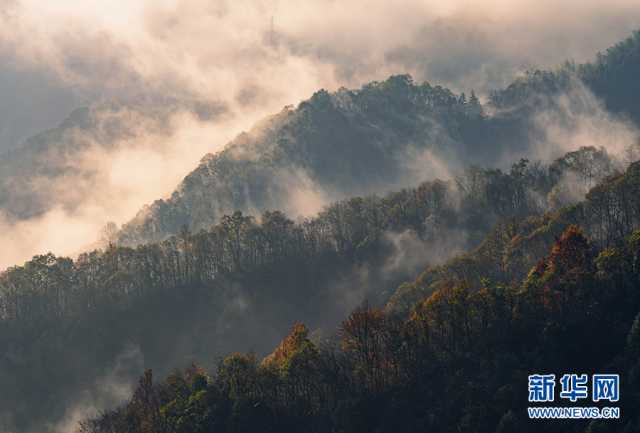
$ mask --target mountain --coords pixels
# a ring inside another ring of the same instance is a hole
[[[196,231],[218,221],[222,215],[238,210],[258,213],[266,209],[282,209],[291,213],[305,215],[320,210],[322,203],[351,196],[391,190],[395,187],[415,184],[420,173],[415,172],[427,168],[411,165],[428,150],[444,159],[449,155],[467,154],[468,161],[482,162],[484,153],[470,148],[466,143],[473,137],[480,138],[485,130],[481,107],[476,98],[469,103],[445,88],[414,84],[409,76],[393,76],[384,82],[371,83],[356,91],[342,89],[335,93],[320,91],[294,109],[289,107],[262,122],[250,131],[239,136],[220,153],[205,156],[199,166],[188,175],[169,199],[157,201],[140,212],[135,219],[123,227],[119,237],[120,243],[129,244],[150,240],[159,240],[176,233],[184,225]]]
[[[363,195],[409,185],[433,176],[442,176],[470,164],[496,166],[514,155],[535,156],[535,146],[548,138],[546,125],[538,124],[541,112],[554,119],[558,126],[571,130],[581,118],[601,115],[599,104],[621,118],[640,124],[640,112],[635,101],[640,91],[635,77],[640,70],[640,33],[634,33],[631,37],[599,55],[595,62],[582,65],[567,64],[555,71],[532,71],[503,90],[493,92],[488,103],[483,106],[474,94],[470,99],[429,83],[417,84],[407,75],[394,76],[385,81],[371,83],[358,90],[341,89],[334,93],[319,91],[296,108],[288,107],[235,139],[222,152],[205,156],[198,167],[186,177],[171,196],[144,207],[133,220],[123,226],[117,241],[129,245],[152,240],[161,240],[186,226],[193,232],[208,226],[234,210],[258,214],[264,209],[282,209],[292,214],[309,214],[320,209],[325,202],[355,195]],[[567,97],[572,103],[568,109],[561,96]]]
[[[634,162],[625,172],[611,176],[590,190],[583,201],[556,211],[519,220],[513,220],[497,225],[477,248],[441,265],[428,268],[414,281],[402,285],[391,298],[386,309],[391,312],[405,311],[418,300],[453,282],[458,283],[463,282],[472,288],[479,288],[489,280],[494,284],[507,284],[525,279],[527,274],[564,231],[573,225],[581,227],[595,248],[603,252],[620,245],[640,227],[640,203],[637,198],[640,187],[640,162]]]
[[[640,367],[640,216],[639,210],[640,165],[638,161],[625,172],[608,179],[592,189],[586,201],[534,222],[522,224],[514,230],[524,233],[538,226],[529,236],[512,235],[506,227],[498,227],[478,250],[448,264],[441,278],[451,277],[413,301],[407,310],[391,312],[365,304],[346,317],[335,334],[320,339],[298,322],[267,357],[233,352],[208,370],[197,365],[174,371],[163,380],[155,380],[151,370],[146,370],[128,400],[115,409],[80,423],[79,433],[101,433],[114,431],[161,432],[265,431],[270,432],[394,432],[451,431],[452,426],[461,431],[486,432],[534,431],[562,432],[635,431],[639,425]],[[621,398],[604,404],[620,408],[623,417],[612,420],[539,420],[533,425],[527,414],[527,406],[542,406],[527,401],[527,376],[538,371],[549,371],[557,376],[567,371],[620,374]],[[466,279],[464,261],[486,262],[489,258],[506,269],[515,268],[520,277],[507,281],[491,281],[493,269],[469,266]],[[485,244],[494,242],[497,236],[525,246],[520,251],[531,255],[533,266],[519,254],[503,256],[498,249],[488,256]],[[541,254],[534,239],[540,231],[546,247]],[[578,220],[588,231],[571,222]]]
[[[599,54],[594,62],[577,65],[569,62],[554,71],[533,70],[528,72],[504,89],[492,92],[490,100],[492,105],[500,111],[512,111],[518,108],[534,109],[536,105],[549,103],[549,96],[556,96],[568,92],[578,79],[603,102],[607,111],[625,116],[639,124],[640,120],[640,109],[637,103],[637,96],[640,92],[640,87],[636,78],[640,72],[640,31],[636,31],[629,37]]]
[[[47,253],[0,273],[0,390],[0,431],[54,433],[67,423],[106,410],[80,427],[82,433],[130,432],[287,431],[451,431],[520,431],[527,371],[546,368],[619,371],[631,385],[637,379],[637,251],[639,167],[598,146],[583,146],[544,161],[518,157],[545,136],[539,124],[541,113],[561,114],[559,122],[571,128],[576,111],[566,111],[566,97],[585,96],[578,115],[604,117],[610,135],[628,123],[608,120],[635,116],[630,108],[600,116],[608,100],[606,92],[594,97],[580,67],[567,66],[558,72],[533,73],[493,96],[488,105],[400,75],[355,91],[319,92],[295,109],[287,108],[236,139],[219,154],[207,156],[169,199],[154,203],[121,229],[119,242],[72,259]],[[168,379],[159,385],[147,371],[134,391],[130,383],[145,367]],[[633,413],[637,389],[630,385],[624,410]],[[443,180],[423,180],[456,165],[455,175]],[[603,348],[587,349],[592,337],[607,341]],[[297,218],[305,207],[316,204],[313,217]],[[496,157],[504,153],[513,159],[496,169]],[[601,428],[576,422],[576,431]],[[200,361],[184,372],[171,370]],[[462,164],[485,162],[490,168]]]
[[[29,139],[20,147],[11,150],[0,156],[0,210],[12,220],[26,219],[38,215],[49,209],[60,192],[50,187],[50,182],[67,174],[73,169],[66,162],[67,156],[79,153],[88,146],[88,142],[82,139],[82,135],[95,126],[95,121],[89,108],[81,108],[72,112],[66,120],[56,128],[44,132]]]
[[[579,112],[567,114],[557,99],[562,95],[585,91],[596,96],[606,110],[638,124],[640,117],[634,98],[638,91],[635,78],[639,67],[640,37],[636,34],[601,54],[594,62],[582,65],[568,64],[554,71],[532,71],[506,88],[493,92],[486,104],[440,87],[414,83],[409,76],[394,76],[385,81],[371,83],[357,90],[320,91],[296,108],[288,107],[237,137],[222,152],[205,156],[199,166],[188,175],[171,196],[144,207],[133,220],[124,225],[118,237],[119,242],[126,245],[163,239],[186,226],[193,231],[208,227],[223,215],[237,210],[258,215],[265,209],[281,209],[292,215],[311,215],[330,202],[352,196],[393,190],[435,177],[445,177],[469,164],[485,166],[507,165],[517,155],[534,158],[536,141],[545,140],[545,129],[537,123],[536,115],[545,110],[571,128],[572,116],[593,115],[591,106],[571,107]],[[135,98],[126,104],[101,102],[75,111],[60,126],[29,139],[22,146],[0,155],[0,212],[11,221],[39,216],[55,207],[74,211],[100,180],[94,167],[83,165],[82,156],[93,146],[109,149],[114,143],[135,137],[139,121],[135,113],[146,111],[145,129],[161,130],[167,115],[185,107],[203,118],[213,117],[220,107],[206,107],[196,102],[167,100],[135,102]],[[64,182],[74,178],[73,189]]]
[[[169,98],[150,101],[133,97],[126,101],[98,101],[86,107],[76,109],[58,126],[27,139],[23,144],[0,155],[0,215],[11,221],[19,221],[37,217],[55,208],[73,212],[92,194],[96,194],[104,173],[100,172],[101,167],[91,152],[107,154],[121,146],[127,146],[139,138],[143,128],[145,134],[168,134],[168,120],[172,114],[186,110],[202,119],[207,119],[216,115],[215,108],[193,101],[179,101]]]
[[[116,247],[81,255],[77,261],[51,255],[38,256],[21,267],[15,267],[0,275],[0,336],[5,343],[0,371],[0,381],[5,389],[20,387],[31,391],[22,399],[3,400],[3,406],[11,409],[11,422],[23,429],[40,418],[65,413],[81,393],[109,400],[85,381],[105,374],[120,355],[134,347],[138,357],[161,373],[176,363],[192,359],[213,359],[229,350],[252,349],[262,353],[276,342],[292,321],[302,320],[322,332],[330,331],[364,296],[376,303],[385,303],[391,289],[415,274],[421,267],[477,245],[496,222],[535,215],[557,205],[557,192],[565,180],[587,170],[576,161],[596,161],[592,167],[606,167],[607,154],[592,148],[569,154],[547,167],[520,161],[508,172],[471,168],[455,182],[432,181],[382,197],[355,198],[332,204],[315,218],[296,224],[280,212],[266,212],[257,220],[238,212],[222,218],[220,223],[195,235],[185,231],[160,243],[133,248]],[[37,411],[24,409],[31,407],[29,395],[50,395]],[[57,365],[55,379],[37,365],[40,359],[47,359],[47,365]],[[161,349],[168,344],[174,348],[170,357]],[[595,175],[599,179],[611,173],[612,167]]]
[[[43,420],[60,420],[84,400],[111,407],[118,402],[110,387],[92,380],[128,383],[132,372],[117,365],[143,364],[164,375],[175,365],[197,359],[212,360],[232,350],[253,350],[264,355],[294,321],[304,321],[320,335],[331,333],[343,317],[365,297],[375,304],[385,304],[396,286],[414,276],[420,269],[478,245],[497,222],[525,218],[558,205],[557,197],[564,180],[586,170],[575,161],[595,161],[593,167],[607,167],[608,155],[596,149],[586,147],[547,166],[519,161],[508,172],[470,168],[455,181],[433,181],[382,196],[357,197],[331,204],[315,217],[295,223],[281,212],[265,212],[257,219],[239,212],[223,216],[218,224],[193,234],[186,230],[163,241],[132,248],[112,245],[105,250],[83,254],[76,260],[43,254],[0,275],[0,386],[7,390],[22,390],[19,399],[13,391],[0,396],[0,428],[23,431],[42,426]],[[589,170],[598,180],[613,172],[613,167],[601,171]]]

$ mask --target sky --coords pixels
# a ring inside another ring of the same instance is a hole
[[[524,69],[558,64],[566,59],[584,61],[630,33],[640,22],[640,8],[635,0],[561,0],[482,0],[400,0],[390,9],[388,1],[371,0],[335,1],[328,0],[286,1],[131,0],[126,2],[90,0],[58,0],[50,3],[37,0],[2,0],[0,8],[0,149],[18,145],[21,139],[61,121],[72,108],[101,99],[155,98],[168,96],[224,105],[234,114],[254,120],[287,104],[298,102],[319,88],[351,87],[395,73],[411,72],[418,81],[427,80],[460,89],[484,91],[503,85]]]
[[[11,234],[0,252],[0,268],[47,250],[69,255],[91,244],[107,220],[121,224],[133,217],[143,204],[168,195],[205,153],[220,150],[225,143],[260,119],[309,97],[320,88],[356,87],[372,80],[382,80],[392,74],[411,73],[415,80],[445,85],[456,91],[475,91],[482,95],[503,86],[527,69],[552,67],[568,60],[584,62],[640,27],[640,6],[636,0],[422,0],[401,0],[393,3],[379,0],[233,1],[189,0],[129,0],[125,2],[90,0],[0,0],[0,152],[19,146],[23,139],[60,123],[75,108],[111,101],[129,108],[129,123],[136,123],[135,134],[106,149],[97,146],[68,162],[94,171],[101,184],[79,186],[76,178],[54,187],[57,192],[80,187],[81,206],[72,211],[59,206],[37,218],[15,224],[0,218],[0,229]],[[164,120],[169,128],[162,132],[144,130],[158,114],[158,107],[171,106]]]

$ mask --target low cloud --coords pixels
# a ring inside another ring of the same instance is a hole
[[[314,215],[321,211],[339,196],[336,193],[334,200],[321,186],[314,182],[303,169],[294,170],[278,173],[275,182],[284,192],[287,200],[282,205],[282,210],[288,215],[295,218],[300,217],[309,217]]]
[[[559,63],[568,58],[583,61],[629,34],[640,21],[640,10],[635,0],[553,2],[549,0],[407,1],[389,8],[389,2],[313,0],[304,3],[274,0],[228,1],[137,0],[121,5],[95,0],[64,0],[44,3],[36,0],[6,0],[0,3],[0,75],[7,84],[0,102],[0,112],[10,113],[6,122],[0,121],[0,150],[15,146],[17,138],[58,121],[76,104],[95,106],[107,101],[122,107],[133,107],[141,121],[132,137],[94,145],[66,161],[86,176],[71,176],[47,185],[49,179],[34,179],[33,187],[49,191],[53,201],[47,214],[16,223],[0,216],[0,226],[9,234],[0,253],[0,268],[23,261],[33,254],[50,250],[60,254],[72,254],[95,242],[101,227],[108,221],[125,222],[143,205],[169,193],[206,152],[216,152],[228,140],[263,117],[310,96],[318,88],[354,87],[393,74],[410,72],[418,81],[427,80],[465,91],[474,88],[481,93],[509,82],[515,74],[534,65],[543,67]],[[545,143],[564,149],[612,138],[603,135],[612,120],[597,113],[561,124],[542,117],[540,121],[547,130]],[[314,213],[332,196],[296,173],[291,210],[300,214]],[[452,167],[448,157],[421,154],[411,160],[411,170],[445,176]],[[615,142],[627,141],[627,130],[617,128]],[[34,95],[43,103],[36,106],[24,102]],[[157,113],[168,107],[172,115],[167,118]],[[165,131],[148,125],[167,122]],[[539,146],[539,153],[545,157],[546,146]]]
[[[546,67],[571,59],[582,62],[629,34],[640,23],[640,9],[634,0],[569,0],[561,2],[525,0],[455,0],[403,1],[393,7],[383,0],[338,2],[333,0],[312,0],[301,3],[282,0],[207,1],[203,0],[134,0],[122,5],[94,0],[64,0],[46,3],[35,0],[5,0],[0,3],[0,76],[18,85],[5,87],[0,112],[16,106],[21,117],[31,116],[38,125],[51,126],[65,115],[54,110],[77,103],[91,103],[99,99],[126,101],[143,99],[160,100],[168,98],[223,104],[234,114],[255,120],[288,104],[295,104],[319,88],[352,87],[393,74],[410,72],[418,81],[427,80],[462,90],[476,89],[481,92],[508,84],[516,73],[533,66]],[[0,123],[8,140],[33,130],[25,123],[15,132]],[[25,104],[25,95],[37,97],[43,103],[41,107]]]
[[[131,219],[143,204],[167,196],[206,152],[219,150],[230,138],[227,122],[222,129],[219,124],[201,120],[191,112],[180,112],[170,115],[160,127],[140,113],[128,111],[125,122],[129,127],[123,137],[106,144],[96,141],[95,130],[76,138],[84,147],[80,152],[67,155],[56,155],[58,165],[70,168],[67,175],[50,178],[33,178],[30,185],[39,192],[53,198],[50,209],[42,215],[18,221],[0,213],[0,228],[5,234],[0,252],[0,269],[25,261],[35,254],[49,251],[63,255],[73,255],[98,245],[102,228],[110,221],[120,224]],[[105,112],[96,115],[112,119],[113,113]]]
[[[429,218],[424,223],[426,236],[421,237],[413,231],[407,230],[397,233],[387,232],[385,237],[393,246],[392,253],[387,260],[384,266],[385,273],[400,273],[406,275],[414,275],[420,270],[424,269],[427,265],[431,266],[440,264],[452,257],[465,251],[468,246],[468,235],[462,230],[447,229],[441,222],[437,222],[434,218]]]
[[[144,367],[144,357],[139,347],[135,345],[129,345],[116,358],[112,365],[105,374],[99,377],[91,384],[84,389],[78,391],[78,395],[68,396],[69,401],[68,408],[60,421],[46,427],[53,433],[76,433],[80,422],[98,416],[106,410],[109,410],[129,400],[134,388],[135,380],[140,374]]]
[[[554,102],[554,107],[539,113],[535,119],[535,127],[542,139],[534,140],[531,157],[540,160],[550,160],[558,157],[567,152],[573,151],[585,146],[602,147],[611,155],[621,160],[637,145],[640,134],[636,126],[625,119],[608,112],[600,101],[581,83],[575,81],[568,93],[558,96]]]

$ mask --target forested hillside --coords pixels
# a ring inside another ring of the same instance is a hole
[[[603,149],[585,148],[567,155],[548,166],[520,161],[507,172],[470,168],[453,182],[432,181],[382,197],[374,196],[344,200],[328,207],[315,218],[296,223],[279,211],[265,212],[257,219],[239,212],[223,217],[219,224],[193,234],[187,230],[160,243],[132,248],[112,245],[104,251],[85,253],[76,260],[50,255],[37,256],[23,266],[10,268],[0,276],[0,338],[4,341],[0,363],[2,389],[15,390],[0,397],[7,424],[23,430],[45,419],[60,417],[84,394],[99,393],[89,381],[107,374],[122,354],[134,348],[146,365],[154,367],[159,374],[195,359],[209,362],[231,350],[268,351],[295,321],[303,321],[321,333],[332,333],[336,325],[365,297],[377,306],[385,302],[396,286],[414,276],[421,268],[479,244],[497,222],[516,220],[570,203],[573,196],[564,193],[566,178],[587,185],[615,172],[616,164]],[[168,356],[165,347],[173,347]]]
[[[540,424],[545,431],[636,431],[638,396],[639,285],[640,167],[634,122],[638,123],[636,71],[640,68],[640,32],[590,63],[531,73],[492,95],[487,103],[400,75],[353,90],[321,91],[295,108],[288,107],[235,139],[220,153],[207,155],[171,196],[146,207],[102,248],[70,258],[45,253],[0,273],[0,432],[59,433],[62,423],[84,419],[80,433],[287,432],[535,431],[523,419],[526,374],[550,367],[570,370],[619,372],[624,375],[623,423]],[[92,111],[79,110],[64,127],[31,141],[25,154],[2,164],[22,172],[51,151],[49,137],[60,140],[72,154],[80,129],[95,138]],[[541,155],[537,147],[547,143],[547,118],[573,134],[576,124],[605,119],[586,131],[610,128],[595,137],[577,133],[578,140]],[[606,136],[618,133],[623,128],[626,148],[607,148]],[[45,208],[26,204],[15,216],[36,214]],[[128,384],[147,369],[132,397]],[[43,164],[36,172],[65,176]],[[127,134],[121,129],[99,128],[102,134]],[[116,408],[97,415],[94,408]]]
[[[498,154],[500,150],[473,148],[467,144],[471,139],[482,140],[485,123],[479,101],[474,97],[468,101],[444,88],[427,84],[416,85],[409,76],[394,76],[383,82],[371,83],[356,91],[342,89],[335,93],[319,91],[295,109],[288,107],[278,114],[266,119],[249,132],[242,134],[221,152],[205,156],[199,166],[188,175],[168,200],[159,200],[142,210],[134,220],[124,226],[118,238],[119,243],[130,244],[151,240],[161,240],[186,225],[192,230],[198,230],[218,221],[222,215],[236,210],[251,213],[274,208],[286,210],[294,216],[310,214],[320,209],[323,201],[392,190],[401,186],[414,185],[421,174],[414,171],[425,167],[410,168],[411,158],[418,158],[427,150],[433,151],[434,157],[445,159],[449,156],[463,155],[463,162],[490,162],[487,153]],[[314,206],[313,196],[322,203]]]
[[[194,232],[218,221],[222,215],[238,210],[257,216],[266,209],[281,209],[295,216],[312,214],[327,203],[349,197],[389,191],[413,185],[428,178],[444,176],[469,164],[492,166],[511,162],[509,155],[526,155],[534,153],[535,142],[543,132],[535,122],[536,115],[547,109],[561,118],[563,107],[558,107],[558,97],[576,90],[593,92],[607,109],[638,124],[639,116],[635,102],[640,40],[637,33],[599,56],[594,62],[582,65],[568,65],[555,71],[532,71],[505,89],[494,92],[487,103],[481,104],[475,95],[456,94],[439,86],[415,83],[406,75],[368,84],[357,90],[341,89],[333,94],[322,90],[296,108],[287,107],[229,143],[223,152],[205,156],[199,166],[187,176],[170,197],[159,200],[141,210],[135,218],[124,226],[118,237],[120,243],[129,245],[163,239],[178,232],[184,224]],[[90,191],[96,174],[92,167],[83,167],[82,156],[92,146],[107,147],[136,134],[136,116],[126,117],[137,108],[104,103],[75,111],[58,127],[27,140],[21,147],[0,156],[0,211],[12,221],[36,217],[54,208],[73,210]],[[145,117],[146,127],[161,130],[168,115],[179,108],[176,101],[169,99],[154,102],[153,113]],[[194,105],[187,109],[206,117],[212,115],[216,108]],[[75,179],[73,194],[58,183],[66,179]],[[594,107],[580,107],[588,113]]]
[[[220,361],[215,369],[207,371],[194,365],[155,382],[151,370],[146,370],[130,400],[117,409],[82,423],[79,433],[134,432],[322,432],[413,432],[436,431],[495,432],[634,432],[640,427],[640,374],[640,268],[640,212],[639,201],[640,163],[633,164],[624,175],[613,177],[591,191],[586,201],[551,218],[549,224],[560,230],[554,241],[550,239],[542,256],[529,249],[537,263],[531,268],[519,257],[503,258],[498,250],[491,253],[494,261],[500,260],[505,268],[515,268],[513,275],[527,275],[508,282],[459,278],[460,274],[443,275],[439,286],[414,302],[408,310],[394,313],[366,305],[357,308],[343,321],[334,339],[319,341],[311,337],[308,328],[298,323],[269,356],[262,359],[254,354],[232,354]],[[531,421],[526,418],[527,375],[534,371],[546,371],[550,368],[559,371],[602,372],[621,373],[621,421]],[[468,260],[487,260],[485,245],[470,255]],[[573,219],[585,225],[586,231],[569,221]]]
[[[334,93],[320,91],[294,109],[289,107],[238,137],[220,153],[206,156],[195,170],[188,175],[169,199],[157,201],[146,207],[122,229],[118,241],[125,244],[164,239],[167,235],[176,233],[184,224],[196,231],[217,221],[221,216],[234,210],[253,213],[272,207],[302,214],[310,211],[295,201],[295,197],[305,193],[335,199],[391,190],[398,186],[408,186],[425,177],[447,175],[441,170],[458,169],[469,164],[494,166],[508,155],[535,155],[538,142],[546,140],[546,130],[538,123],[541,112],[568,128],[574,127],[575,116],[593,116],[599,102],[590,100],[591,92],[611,111],[640,125],[640,116],[635,99],[640,92],[636,78],[640,69],[640,32],[631,37],[606,51],[592,63],[580,65],[569,64],[554,71],[532,71],[506,88],[493,93],[484,107],[475,95],[457,95],[442,87],[416,83],[408,76],[394,76],[385,81],[368,84],[357,90],[342,89]],[[568,99],[571,106],[569,114],[563,97]]]
[[[501,111],[526,108],[532,110],[541,104],[549,104],[554,100],[549,98],[568,92],[577,79],[603,101],[608,111],[625,115],[637,123],[640,121],[640,111],[636,97],[640,91],[636,77],[640,74],[640,31],[636,31],[633,35],[599,54],[594,62],[578,65],[569,62],[554,71],[535,70],[516,80],[505,89],[492,92],[490,103]]]
[[[640,163],[636,162],[629,167],[626,173],[612,176],[589,191],[584,201],[541,216],[534,216],[521,220],[513,220],[497,225],[476,250],[458,257],[442,265],[427,269],[414,282],[403,284],[393,296],[387,308],[391,311],[404,311],[416,301],[451,281],[462,282],[478,289],[488,280],[496,284],[507,284],[522,280],[557,239],[571,225],[580,226],[594,246],[600,250],[618,245],[637,228],[640,220]]]

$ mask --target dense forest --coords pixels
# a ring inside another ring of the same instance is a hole
[[[146,207],[130,222],[124,225],[116,240],[121,244],[134,245],[142,241],[161,240],[178,232],[184,224],[194,231],[214,224],[225,214],[238,209],[249,214],[262,209],[281,209],[294,216],[310,212],[292,205],[291,196],[314,193],[334,199],[384,192],[416,184],[416,176],[409,170],[410,157],[430,149],[444,158],[448,155],[459,155],[464,163],[488,163],[487,149],[473,148],[464,143],[483,136],[479,129],[484,122],[480,102],[475,96],[469,100],[444,88],[426,83],[417,86],[409,75],[392,76],[387,81],[370,83],[358,90],[340,89],[336,94],[321,90],[295,108],[287,107],[281,112],[265,120],[227,145],[222,152],[205,156],[198,167],[187,176],[170,198],[157,201]]]
[[[635,32],[631,37],[600,54],[594,62],[578,65],[569,63],[553,71],[530,71],[506,88],[494,92],[484,106],[473,92],[469,97],[429,83],[417,84],[408,75],[394,76],[385,81],[370,83],[357,90],[342,89],[333,93],[322,90],[296,108],[288,107],[232,141],[221,153],[207,155],[193,172],[189,174],[170,197],[147,206],[131,221],[123,226],[118,238],[121,243],[134,244],[142,241],[161,240],[186,225],[195,230],[208,227],[226,213],[274,208],[298,213],[288,200],[305,182],[334,199],[381,192],[412,185],[428,176],[433,167],[424,166],[410,176],[410,161],[427,152],[429,156],[442,160],[444,165],[460,168],[470,164],[494,167],[506,161],[506,167],[514,160],[510,155],[534,156],[538,142],[547,140],[546,125],[539,125],[539,116],[546,115],[565,128],[575,128],[576,118],[593,116],[600,103],[609,111],[640,126],[640,113],[637,106],[638,85],[636,77],[640,74],[640,32]],[[569,111],[563,96],[571,102]]]
[[[365,304],[355,309],[341,324],[336,335],[326,339],[313,339],[305,325],[297,323],[271,354],[261,359],[254,354],[232,354],[221,360],[211,373],[195,365],[171,373],[165,380],[154,382],[151,370],[146,370],[129,402],[81,425],[79,433],[136,432],[300,432],[421,432],[425,431],[514,432],[528,431],[631,432],[640,429],[640,362],[640,268],[640,196],[640,163],[634,164],[623,174],[614,176],[591,190],[585,201],[537,224],[545,234],[529,235],[522,241],[515,234],[510,242],[535,242],[547,245],[547,251],[521,279],[506,283],[484,278],[474,285],[473,280],[444,275],[436,288],[427,292],[407,309],[382,309]],[[550,366],[561,371],[622,373],[622,421],[529,422],[526,418],[526,376],[533,371],[546,370]],[[516,268],[515,274],[523,274],[528,263],[516,255],[502,261],[504,268]],[[488,258],[485,244],[469,255],[469,260],[482,261]],[[491,252],[492,260],[500,260],[501,250]],[[553,237],[551,227],[562,231]],[[572,223],[577,220],[588,230]]]
[[[559,96],[584,91],[623,122],[638,123],[636,73],[640,67],[640,32],[588,63],[529,73],[482,104],[474,93],[469,97],[401,75],[354,90],[320,91],[294,109],[289,107],[231,142],[220,154],[206,156],[169,199],[157,201],[108,238],[106,247],[71,258],[45,254],[0,273],[0,431],[52,433],[77,410],[83,416],[78,433],[315,432],[531,431],[626,432],[639,431],[640,377],[640,268],[640,166],[637,142],[620,154],[591,144],[544,161],[518,157],[541,139],[535,125],[541,110],[561,111]],[[570,371],[622,373],[622,422],[530,423],[525,417],[527,373],[551,368]],[[416,150],[444,159],[455,156],[460,165],[446,180],[417,181],[426,173],[408,173],[406,164]],[[315,185],[335,200],[312,217],[301,218],[287,200],[299,186]],[[126,385],[147,368],[131,396]],[[84,413],[94,405],[112,408],[102,413]],[[506,155],[518,155],[505,166],[495,162]],[[91,113],[79,110],[80,121]]]
[[[522,280],[553,243],[569,225],[576,225],[581,227],[594,245],[600,249],[611,247],[617,245],[637,228],[640,215],[638,199],[638,189],[640,185],[640,165],[637,161],[629,167],[626,173],[613,175],[591,189],[586,195],[585,200],[552,212],[519,220],[506,220],[495,227],[476,250],[469,254],[463,254],[440,266],[430,268],[421,274],[415,282],[402,285],[394,295],[389,306],[395,310],[413,302],[446,281],[464,282],[473,287],[480,287],[486,279],[503,285]]]
[[[373,196],[349,199],[330,206],[314,218],[295,223],[279,211],[267,211],[258,219],[236,212],[210,228],[193,234],[184,227],[180,234],[162,242],[134,248],[112,245],[105,250],[87,253],[74,260],[49,254],[36,257],[22,266],[10,268],[0,276],[0,336],[4,342],[0,379],[3,389],[23,390],[18,399],[14,393],[3,394],[2,407],[13,415],[10,422],[27,429],[30,423],[62,413],[92,377],[99,377],[132,344],[143,355],[145,364],[165,372],[173,365],[197,359],[211,359],[241,347],[263,353],[280,338],[292,322],[303,320],[319,332],[332,332],[343,317],[365,297],[377,306],[385,303],[397,285],[415,275],[420,268],[479,244],[498,221],[514,221],[571,203],[572,195],[563,194],[567,177],[587,185],[615,173],[619,164],[602,149],[586,148],[568,154],[547,166],[522,160],[507,172],[470,168],[451,182],[433,181],[381,197]],[[170,357],[164,352],[167,346],[175,347]],[[34,398],[39,401],[38,410],[33,410]]]

